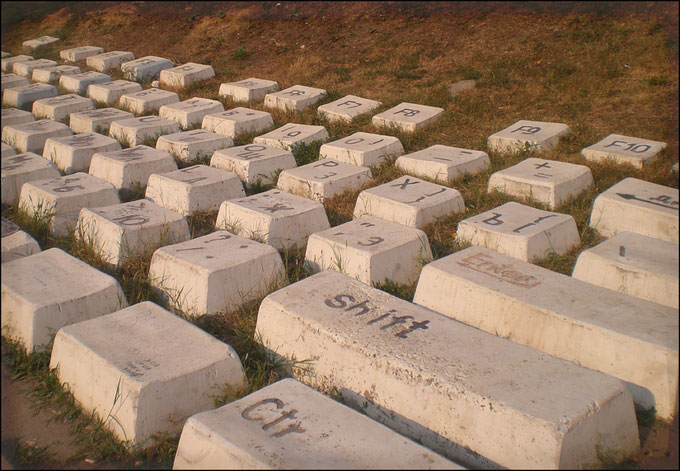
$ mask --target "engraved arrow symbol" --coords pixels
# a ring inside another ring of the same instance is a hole
[[[617,193],[617,195],[627,200],[635,200],[643,202],[650,204],[656,205],[667,208],[671,209],[678,210],[677,206],[666,205],[661,203],[654,202],[652,201],[639,198],[636,196],[631,194],[627,194]]]

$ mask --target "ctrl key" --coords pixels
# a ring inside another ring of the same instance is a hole
[[[374,468],[397,469],[465,469],[375,421],[293,379],[284,379],[218,409],[197,414],[187,420],[180,438],[173,469],[182,469],[277,468],[284,469],[369,469]]]

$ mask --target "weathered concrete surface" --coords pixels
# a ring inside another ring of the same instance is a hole
[[[567,124],[525,120],[520,120],[514,124],[488,137],[487,142],[487,146],[490,151],[502,153],[517,153],[525,151],[530,151],[543,152],[551,150],[557,146],[560,138],[568,135],[572,132]]]
[[[59,177],[60,174],[56,166],[51,161],[31,152],[27,152],[3,158],[1,162],[1,169],[2,185],[0,185],[1,193],[1,200],[3,204],[13,204],[18,202],[21,189],[23,184],[32,181]]]
[[[3,91],[2,96],[2,103],[7,106],[28,110],[30,110],[35,101],[43,98],[56,97],[58,94],[57,88],[52,85],[41,83],[33,83],[33,84],[9,88]]]
[[[222,83],[219,90],[219,96],[230,97],[236,101],[256,101],[261,100],[269,93],[278,91],[279,87],[277,82],[255,78],[250,78],[238,82]]]
[[[220,206],[215,226],[220,229],[225,229],[238,235],[263,242],[282,250],[304,247],[310,235],[330,227],[323,205],[319,202],[274,189],[243,198],[226,201]]]
[[[667,144],[663,142],[626,136],[615,134],[611,134],[600,141],[582,150],[581,154],[586,160],[596,162],[612,162],[616,164],[629,164],[637,168],[641,168],[653,162],[657,159],[659,153],[666,148]]]
[[[404,153],[404,149],[399,139],[395,137],[362,132],[357,132],[349,136],[332,142],[322,144],[319,153],[321,158],[329,158],[349,164],[366,167],[378,167],[389,158],[398,156]]]
[[[78,172],[87,172],[90,168],[92,158],[95,154],[120,150],[121,146],[117,140],[97,133],[89,132],[91,133],[81,133],[70,136],[54,138],[50,138],[46,140],[43,152],[43,156],[54,162],[60,170],[67,174]]]
[[[235,173],[203,165],[197,165],[169,172],[149,176],[145,197],[159,205],[177,212],[183,215],[188,216],[198,211],[217,211],[223,201],[246,196],[241,180]]]
[[[586,283],[564,275],[481,248],[472,247],[430,263],[423,269],[414,298],[415,302],[462,322],[516,342],[619,378],[628,382],[635,401],[645,408],[656,407],[658,417],[672,419],[678,388],[678,316],[676,310]]]
[[[94,154],[91,161],[89,173],[112,184],[117,188],[133,189],[138,186],[142,188],[146,186],[151,175],[155,173],[164,173],[177,170],[177,164],[169,153],[143,145],[141,145],[117,151]]]
[[[226,312],[233,312],[239,309],[243,304],[267,294],[282,286],[285,282],[285,273],[281,257],[274,247],[243,238],[229,232],[219,231],[181,243],[163,247],[154,252],[149,270],[150,284],[159,291],[164,300],[188,315],[197,316],[209,313]]]
[[[147,139],[156,139],[162,135],[179,132],[181,126],[177,122],[164,119],[153,115],[136,118],[113,121],[110,125],[109,130],[109,136],[117,139],[122,142],[126,142],[130,146],[137,146]]]
[[[82,97],[76,94],[68,94],[34,101],[32,109],[34,116],[39,119],[51,119],[57,121],[61,121],[69,119],[70,114],[75,112],[93,110],[95,107],[93,101],[89,98]]]
[[[319,106],[316,113],[330,122],[337,121],[351,122],[353,118],[362,114],[371,112],[382,104],[377,101],[351,95],[348,95],[333,102]]]
[[[17,338],[30,351],[47,344],[55,333],[64,326],[110,313],[127,306],[127,302],[118,282],[112,277],[97,270],[76,258],[57,248],[52,248],[30,256],[2,264],[2,328],[11,337]]]
[[[14,223],[6,218],[2,217],[1,263],[3,263],[25,257],[29,256],[35,253],[39,253],[41,250],[37,242],[33,238]]]
[[[522,198],[529,198],[547,205],[549,209],[553,209],[565,202],[571,197],[575,197],[590,188],[593,183],[592,172],[587,166],[558,161],[533,158],[528,158],[515,165],[496,172],[490,176],[488,184],[488,192],[495,190],[509,195]]]
[[[218,409],[201,413],[189,418],[182,432],[175,457],[173,469],[209,469],[232,468],[278,469],[458,469],[462,468],[384,426],[292,379],[284,379]]]
[[[354,219],[366,214],[383,219],[419,229],[439,218],[455,213],[464,212],[465,208],[463,198],[459,191],[454,189],[428,182],[414,177],[403,176],[387,183],[364,190],[358,196],[353,214]]]
[[[395,165],[404,172],[414,176],[431,179],[440,184],[448,184],[452,181],[466,174],[474,174],[487,169],[491,163],[486,152],[440,145],[433,145],[423,150],[401,156],[396,160]]]
[[[276,184],[277,171],[294,168],[297,164],[291,151],[259,144],[247,144],[247,145],[218,150],[214,152],[210,162],[210,166],[219,168],[236,173],[246,185],[265,184]]]
[[[60,381],[69,384],[71,393],[87,412],[95,411],[105,422],[110,431],[120,440],[129,440],[135,445],[150,445],[152,434],[163,432],[178,433],[189,416],[213,407],[214,397],[222,394],[227,387],[236,390],[244,385],[243,368],[236,352],[229,346],[188,322],[150,302],[143,302],[109,315],[63,328],[56,336],[50,364],[51,368],[59,367],[58,374]]]
[[[132,52],[120,51],[112,51],[85,58],[87,66],[104,73],[107,70],[114,68],[118,68],[122,63],[134,60],[134,55]]]
[[[190,239],[189,228],[185,218],[178,213],[161,207],[148,200],[138,200],[110,206],[94,208],[83,208],[80,213],[77,224],[75,234],[76,238],[91,244],[106,262],[115,266],[121,265],[131,258],[146,253],[150,253],[159,247],[185,241]]]
[[[419,129],[421,129],[436,121],[444,112],[443,108],[404,102],[390,109],[376,115],[372,119],[372,124],[377,127],[395,127],[406,132],[414,132]]]
[[[324,271],[269,295],[260,306],[256,330],[266,347],[287,358],[310,361],[295,371],[297,378],[314,387],[338,391],[345,401],[383,423],[448,458],[479,467],[540,468],[573,468],[598,466],[603,457],[619,462],[639,454],[639,436],[631,395],[621,381],[465,325],[429,310],[392,296],[335,271]]]
[[[596,246],[581,252],[576,262],[572,276],[577,279],[606,288],[677,309],[679,305],[679,267],[678,244],[672,243],[630,232],[620,232]]]
[[[322,159],[312,163],[282,171],[278,177],[277,187],[287,192],[322,202],[327,199],[345,192],[359,189],[370,181],[372,174],[369,168],[345,163],[331,159]]]
[[[678,189],[664,186],[630,177],[621,181],[599,195],[594,201],[589,224],[600,232],[604,237],[610,237],[621,231],[635,232],[643,235],[675,243],[679,243],[679,215],[680,201]]]
[[[118,192],[110,183],[85,173],[80,172],[58,178],[28,182],[22,186],[19,202],[20,207],[42,220],[49,222],[50,230],[57,236],[67,236],[75,227],[81,209],[85,207],[93,208],[103,206],[108,206],[120,203]]]
[[[459,222],[457,229],[457,239],[462,242],[466,242],[502,253],[524,261],[532,261],[547,256],[552,252],[563,255],[580,243],[580,237],[574,218],[570,215],[541,210],[514,202],[510,202]]]
[[[427,235],[423,231],[367,215],[362,217],[326,230],[313,233],[308,239],[304,262],[312,271],[335,269],[366,284],[393,282],[403,284],[411,284],[417,281],[422,265],[433,259]]]

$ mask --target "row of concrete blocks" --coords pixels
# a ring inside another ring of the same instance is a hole
[[[320,389],[340,391],[344,400],[385,424],[451,459],[474,465],[569,467],[594,465],[604,455],[616,461],[635,456],[639,446],[633,403],[656,407],[659,417],[671,416],[677,391],[677,317],[674,310],[584,283],[485,249],[473,247],[426,265],[413,300],[444,315],[402,301],[337,272],[325,271],[267,296],[259,309],[257,331],[269,349],[290,359],[313,360],[296,372],[298,378]],[[63,328],[55,339],[52,364],[86,410],[112,410],[109,425],[120,438],[141,442],[163,428],[177,429],[190,414],[209,408],[204,398],[226,383],[235,389],[242,385],[241,365],[230,367],[228,377],[215,375],[216,365],[226,357],[239,362],[227,347],[219,346],[229,354],[217,354],[196,336],[209,336],[147,302],[114,314]],[[80,307],[80,313],[96,313],[95,306],[112,311],[125,306],[120,288],[82,309],[83,293],[102,280],[75,268],[94,270],[55,248],[3,266],[3,320],[28,310],[17,305],[44,296],[63,317]],[[266,428],[263,419],[286,405],[275,401],[250,416],[242,408],[265,406],[252,397],[187,422],[176,458],[193,462],[192,455],[209,445],[211,452],[197,458],[200,464],[211,463],[211,454],[241,453],[223,443],[234,439],[219,425],[228,409],[236,408],[243,419],[259,421],[263,433],[281,439],[287,427]],[[255,243],[221,232],[191,242],[198,245]],[[22,276],[39,277],[41,288],[21,280]],[[196,383],[206,388],[197,407]],[[514,339],[514,343],[487,332],[501,329],[498,335]],[[595,370],[624,379],[626,385]],[[64,280],[89,280],[86,286]],[[444,316],[480,327],[474,329]],[[174,428],[166,419],[169,415],[176,420]],[[498,309],[499,302],[513,309]],[[158,378],[171,378],[162,386]]]
[[[676,199],[677,201],[677,198]]]
[[[426,235],[416,228],[437,218],[464,211],[463,197],[456,190],[406,176],[360,193],[354,211],[355,221],[330,229],[322,204],[278,189],[245,198],[242,184],[235,174],[217,168],[194,166],[178,170],[170,154],[141,146],[132,149],[98,155],[103,167],[107,159],[121,167],[116,176],[143,173],[147,176],[135,181],[144,185],[148,178],[147,199],[177,213],[177,218],[201,210],[218,210],[217,226],[267,243],[281,250],[307,247],[307,261],[315,269],[334,267],[367,283],[383,282],[386,278],[399,283],[413,283],[418,277],[418,262],[432,258]],[[58,235],[65,235],[76,227],[83,208],[103,207],[101,213],[106,214],[109,206],[119,204],[115,186],[97,177],[99,165],[92,165],[93,175],[78,173],[60,178],[52,163],[36,155],[23,154],[3,160],[6,189],[18,185],[14,175],[30,181],[23,184],[19,203],[28,212],[51,219],[51,228]],[[489,248],[525,261],[532,261],[552,253],[565,254],[580,242],[574,218],[569,215],[546,211],[511,202],[459,222],[457,233],[458,241]],[[624,180],[596,198],[591,216],[591,225],[608,237],[624,231],[635,231],[645,236],[670,241],[664,261],[671,262],[678,231],[677,190],[630,178]],[[107,242],[97,241],[111,263],[123,263],[129,255],[135,255],[158,236],[158,226],[168,221],[168,214],[161,212],[161,217],[146,215],[130,216],[134,224],[117,224],[115,230],[100,231]],[[677,275],[666,280],[650,275],[658,270],[652,257],[645,267],[638,267],[632,272],[648,272],[642,297],[677,308]],[[125,219],[139,201],[111,209],[110,220]],[[341,164],[327,158],[312,165],[336,169]],[[125,170],[132,162],[145,158],[145,169]],[[631,288],[620,276],[609,281],[610,285]],[[622,260],[631,260],[623,249]],[[138,241],[130,247],[126,239]]]
[[[275,190],[246,198],[236,176],[222,170],[201,166],[195,166],[154,176],[146,194],[148,198],[170,209],[184,208],[184,215],[192,213],[186,208],[219,209],[217,226],[230,229],[244,236],[261,240],[280,249],[301,248],[310,240],[306,259],[316,269],[334,267],[367,283],[382,282],[386,278],[402,283],[413,283],[418,277],[417,261],[432,258],[425,234],[419,231],[411,233],[378,223],[364,219],[330,229],[322,205]],[[508,203],[458,223],[458,237],[461,242],[484,246],[523,260],[533,260],[555,252],[562,255],[580,242],[578,232],[572,216],[537,209],[515,203]],[[633,179],[626,179],[596,198],[590,222],[606,236],[630,230],[677,243],[677,190]],[[463,198],[455,190],[406,176],[360,193],[354,216],[370,215],[405,225],[413,225],[413,221],[431,219],[464,210]],[[82,207],[96,207],[119,203],[113,186],[97,178],[82,173],[25,184],[20,200],[29,212],[51,215],[53,231],[63,235],[73,228]],[[645,267],[636,267],[635,272],[649,272],[643,288],[634,288],[619,276],[610,280],[608,285],[647,293],[641,297],[677,308],[677,277],[653,276],[657,270],[652,256]],[[177,169],[169,155],[142,146],[109,155],[119,157],[123,166],[145,153],[151,153],[155,164],[165,162]],[[106,256],[114,263],[121,263],[125,258],[122,250],[125,228],[120,227],[109,236],[110,240],[97,246],[110,246]],[[158,231],[157,222],[146,227],[137,219],[153,219],[144,215],[133,218],[140,231],[128,239],[152,241]],[[38,156],[25,156],[6,161],[13,167],[33,160],[43,164],[41,171],[49,168],[48,162]],[[673,244],[668,244],[664,258],[673,268]],[[330,159],[314,164],[319,167],[340,165]],[[116,216],[124,217],[136,205],[132,203]],[[632,260],[623,247],[622,260]],[[639,224],[643,219],[652,223]]]
[[[137,114],[157,112],[161,118],[179,122],[183,129],[200,123],[206,129],[234,137],[238,134],[259,131],[274,125],[270,113],[241,107],[225,111],[222,104],[218,101],[196,97],[181,102],[177,93],[154,88],[143,90],[139,84],[123,80],[111,81],[109,77],[93,76],[79,81],[73,85],[65,85],[67,89],[77,91],[84,87],[88,90],[89,99],[74,94],[36,100],[33,104],[33,114],[38,117],[59,120],[67,119],[72,112],[76,114],[74,126],[78,129],[93,130],[99,125],[103,131],[114,121],[132,117],[132,115],[112,108],[90,112],[99,123],[94,125],[86,112],[94,109],[94,100],[121,107]],[[563,124],[522,120],[488,138],[488,149],[499,152],[516,152],[529,149],[544,151],[552,149],[557,145],[559,137],[569,133],[569,127]],[[616,163],[627,163],[639,168],[656,160],[660,152],[666,147],[666,143],[615,134],[611,134],[602,140],[582,150],[582,157],[595,162],[612,161]],[[412,113],[419,105],[403,103],[375,117],[374,124],[378,126],[402,126],[405,122],[401,117],[403,113]],[[11,93],[19,94],[29,88],[32,97],[42,96],[46,93],[56,95],[56,89],[50,91],[39,84],[11,89]],[[320,113],[326,107],[341,107],[349,103],[359,103],[360,97],[348,96],[318,108]],[[21,100],[12,96],[5,98],[6,104],[17,106]],[[97,80],[103,80],[108,83],[89,84]]]
[[[168,208],[187,216],[197,210],[216,210],[224,200],[243,196],[243,189],[235,175],[213,168],[194,166],[179,171],[169,153],[142,146],[124,150],[97,154],[90,168],[91,174],[110,182],[117,188],[144,187],[152,174],[158,173],[147,191],[147,197]],[[461,241],[485,246],[527,261],[545,256],[552,251],[563,254],[579,243],[578,231],[572,216],[543,211],[514,203],[509,203],[459,223],[458,236]],[[591,225],[608,236],[622,230],[630,230],[677,243],[677,190],[629,179],[615,186],[596,200],[591,217]],[[409,226],[422,227],[440,217],[465,210],[460,193],[452,189],[407,176],[360,193],[355,210],[355,217],[368,214]],[[282,172],[279,178],[279,187],[286,191],[322,201],[325,194],[359,188],[370,178],[370,169],[346,164],[331,158]],[[60,210],[53,222],[53,229],[62,235],[72,228],[83,203],[70,208],[66,201],[74,201],[99,191],[114,191],[101,188],[103,181],[89,186],[76,185],[81,191],[65,194],[63,180],[77,181],[79,177],[73,176],[43,183],[48,188],[55,187],[59,193],[29,186],[23,200],[32,212],[42,205],[45,211]],[[23,154],[6,161],[2,171],[5,178],[4,194],[15,188],[15,195],[24,182],[57,174],[50,164],[37,156]],[[588,187],[593,180],[587,167],[558,162],[528,159],[516,166],[494,174],[490,180],[489,189],[495,188],[494,177],[502,173],[517,174],[521,167],[530,174],[536,167],[553,172],[563,170],[564,176],[573,176],[572,192],[561,196],[574,196]],[[261,228],[246,220],[244,234],[259,237],[280,248],[303,245],[310,233],[304,232],[279,240],[280,235],[271,231],[271,222]],[[240,148],[215,152],[212,161],[213,166],[234,169],[233,163],[239,159],[257,157],[266,146],[245,145]],[[640,224],[640,220],[651,218],[654,224]],[[408,283],[414,281],[411,276],[397,281]],[[3,202],[13,202],[9,196],[3,195]],[[234,221],[225,221],[225,227],[234,225]],[[102,200],[99,205],[114,203]],[[565,188],[564,182],[554,188]],[[527,191],[537,191],[529,185]],[[371,276],[370,281],[382,281]],[[613,195],[613,200],[606,199],[609,194]],[[294,158],[288,153],[294,167]]]
[[[236,175],[198,165],[180,171],[169,153],[144,146],[137,146],[126,150],[97,153],[84,159],[83,170],[89,168],[91,174],[111,183],[117,188],[145,187],[152,174],[171,172],[167,175],[158,175],[147,190],[147,196],[162,205],[186,215],[198,210],[216,210],[224,200],[243,196],[243,191]],[[509,203],[460,223],[457,234],[463,242],[482,243],[491,248],[528,261],[545,256],[552,250],[562,255],[580,242],[573,217],[534,209],[513,209],[523,205]],[[677,190],[629,179],[608,191],[629,204],[608,203],[606,212],[603,195],[595,201],[590,223],[608,237],[621,229],[621,221],[628,221],[626,230],[640,231],[649,236],[677,242]],[[440,217],[465,210],[462,198],[457,190],[405,176],[392,182],[361,192],[356,204],[355,215],[369,214],[406,225],[420,228]],[[554,201],[557,189],[561,200],[577,195],[593,183],[588,167],[531,158],[491,176],[489,190],[496,189],[504,174],[510,175],[506,181],[507,187],[514,183],[511,177],[520,176],[525,184],[515,192],[500,188],[511,195],[528,196],[538,195],[540,189]],[[281,172],[278,181],[279,189],[321,201],[332,195],[361,188],[371,176],[370,169],[343,163],[335,154],[323,160]],[[17,202],[22,184],[32,179],[47,177],[51,165],[34,155],[22,154],[6,161],[2,171],[5,178],[3,201],[7,203]],[[265,156],[267,149],[278,157],[282,155],[278,150],[262,145],[248,145],[219,151],[213,153],[212,166],[235,171],[245,183],[247,172],[239,171],[235,164],[242,160]],[[537,167],[558,176],[561,181],[553,182],[552,190],[544,181],[531,185],[526,182]],[[632,205],[640,205],[642,213],[636,217],[620,217]],[[54,224],[61,234],[67,231],[64,222],[74,223],[76,211],[71,211],[73,217]],[[54,153],[60,139],[48,140],[48,155]],[[644,210],[651,210],[654,224],[640,224],[641,218],[650,219]],[[107,139],[102,136],[82,134],[76,138]],[[29,194],[23,199],[43,201],[38,194]],[[56,196],[76,196],[52,194],[49,207],[54,206]],[[296,166],[292,155],[286,152],[291,167]],[[61,187],[60,179],[46,185]],[[190,131],[182,134],[199,134],[204,131]],[[51,157],[58,162],[65,162],[56,155]],[[303,243],[307,233],[296,243]],[[109,139],[114,147],[119,148],[116,142]],[[71,172],[75,169],[70,165],[66,168]],[[483,161],[477,168],[485,168]],[[83,195],[91,190],[83,189]]]
[[[332,172],[325,178],[336,177],[322,182],[309,177],[304,170],[288,170],[293,159],[277,155],[261,156],[258,151],[266,151],[266,144],[289,150],[295,145],[327,140],[329,134],[323,127],[291,123],[254,139],[255,145],[247,149],[250,158],[242,159],[239,165],[230,165],[228,170],[238,171],[248,184],[254,184],[258,177],[263,184],[274,183],[272,177],[279,169],[283,169],[288,186],[306,189],[321,200],[346,190],[342,185],[330,193],[325,191],[334,180],[352,179],[357,173],[337,176],[337,172]],[[514,196],[530,197],[552,209],[591,186],[593,177],[586,166],[553,161],[533,159],[491,175],[489,186]],[[203,119],[205,130],[176,133],[159,138],[159,146],[174,153],[181,160],[190,160],[231,146],[237,129],[258,132],[273,124],[270,114],[244,108],[236,109],[206,115]],[[440,146],[432,147],[397,159],[396,164],[406,172],[443,183],[449,183],[464,171],[476,171],[488,164],[488,157],[484,152]],[[123,119],[129,115],[114,108],[73,113],[71,127],[85,131],[109,126],[109,134],[136,146],[140,140],[166,132],[180,130],[174,121],[152,116]],[[403,155],[403,147],[396,137],[359,132],[345,138],[322,145],[320,155],[361,167],[379,166],[389,157]],[[5,133],[4,140],[12,142],[21,150],[38,150],[48,137],[68,133],[68,127],[41,121],[27,123],[23,126],[13,123]],[[89,164],[89,156],[97,150],[96,146],[90,146],[91,151],[77,166],[73,161],[70,139],[66,139],[55,160],[64,172],[87,171]],[[33,120],[32,115],[21,110],[2,110],[7,123]],[[85,155],[87,149],[83,149],[94,137],[90,136],[80,146],[79,153]],[[62,97],[56,100],[79,98],[74,95]],[[229,134],[226,138],[211,131]],[[250,155],[251,149],[259,150]],[[77,135],[73,141],[82,139]]]
[[[253,101],[264,98],[265,106],[290,110],[300,111],[316,103],[326,95],[325,90],[298,85],[277,92],[278,84],[274,81],[251,78],[238,82],[221,84],[220,95],[229,96],[238,101]],[[488,149],[500,152],[545,151],[554,148],[560,138],[571,133],[566,124],[529,121],[520,121],[514,125],[489,137]],[[653,162],[666,143],[613,134],[603,140],[583,150],[582,155],[593,162],[609,160],[619,163],[627,163],[637,167]],[[139,113],[153,111],[164,105],[180,101],[176,93],[158,89],[142,90],[140,85],[134,82],[117,81],[93,94],[109,105],[120,100],[120,105]],[[130,62],[123,70],[131,71],[134,67],[147,68],[152,73],[161,73],[161,84],[178,83],[184,86],[195,81],[213,77],[214,72],[210,66],[190,63],[173,69],[166,69],[173,64],[167,59],[150,56]],[[408,103],[403,103],[372,118],[375,126],[394,126],[406,131],[415,131],[434,121],[443,113],[443,109]],[[342,120],[349,121],[380,106],[379,102],[349,95],[336,101],[319,107],[318,113],[329,120]],[[109,76],[93,73],[76,84],[61,84],[69,89],[82,91],[97,80],[111,81]],[[64,58],[69,58],[73,52],[94,54],[101,48],[84,47],[62,52]],[[190,108],[215,107],[219,102],[202,99],[210,103],[202,103]],[[163,72],[175,71],[177,78],[163,80]],[[194,108],[193,115],[201,114],[202,110]],[[124,99],[120,96],[130,92],[136,92]],[[195,120],[182,125],[189,127]],[[22,61],[12,63],[20,67]]]

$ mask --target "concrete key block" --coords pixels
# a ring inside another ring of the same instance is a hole
[[[52,85],[40,83],[34,83],[32,84],[5,89],[3,92],[3,104],[11,107],[20,108],[26,110],[30,110],[34,101],[41,99],[52,97],[56,97],[58,94],[57,88]]]
[[[334,269],[369,285],[391,281],[402,284],[411,284],[417,281],[422,264],[432,259],[430,245],[426,235],[423,231],[367,215],[343,224],[312,234],[309,238],[305,255],[305,264],[313,271]]]
[[[300,85],[295,85],[284,90],[268,93],[264,99],[264,106],[266,107],[279,109],[283,111],[291,110],[297,112],[299,112],[313,105],[328,95],[326,90]]]
[[[161,87],[180,88],[185,88],[193,83],[206,80],[215,77],[215,73],[213,67],[208,65],[193,63],[187,63],[177,67],[161,70],[159,78]]]
[[[436,219],[455,213],[460,213],[465,211],[463,198],[459,191],[454,189],[421,180],[417,178],[408,176],[403,176],[390,182],[362,191],[358,196],[353,214],[353,218],[358,218],[366,214],[376,217],[408,226],[421,229],[426,225],[436,221]]]
[[[29,85],[30,81],[26,78],[16,74],[12,73],[2,73],[1,84],[1,90],[4,91],[5,89],[19,87]]]
[[[35,39],[25,41],[21,44],[25,49],[29,50],[33,49],[60,41],[60,39],[55,37],[45,35]]]
[[[1,112],[1,116],[0,121],[3,130],[5,126],[12,125],[29,123],[35,121],[35,118],[31,112],[22,110],[15,108],[3,108]]]
[[[59,177],[60,174],[57,168],[51,161],[31,152],[27,152],[3,158],[1,164],[2,185],[0,185],[3,204],[13,204],[19,201],[20,192],[23,184],[32,181]]]
[[[109,51],[111,52],[106,52],[96,55],[87,57],[86,62],[87,66],[101,72],[114,68],[118,68],[122,63],[134,60],[134,55],[132,52],[120,51]]]
[[[26,78],[31,78],[34,70],[38,69],[42,69],[54,67],[59,64],[55,61],[44,59],[39,59],[35,60],[21,61],[14,64],[12,69],[13,73]]]
[[[67,75],[62,75],[59,79],[59,85],[68,91],[82,95],[86,95],[89,85],[109,83],[113,81],[109,75],[94,71],[90,71],[79,74]]]
[[[104,52],[104,48],[93,46],[79,46],[81,47],[72,48],[60,51],[60,57],[65,60],[71,62],[78,62],[86,59],[89,57],[98,55]]]
[[[585,468],[601,465],[602,457],[620,462],[639,453],[639,434],[631,394],[620,380],[484,332],[390,295],[335,271],[324,271],[271,294],[261,303],[255,331],[268,349],[286,358],[309,361],[304,370],[295,369],[295,377],[316,388],[339,391],[346,403],[402,434],[449,458],[470,466],[520,468]]]
[[[156,144],[156,148],[170,153],[178,159],[182,161],[189,162],[204,157],[212,156],[215,151],[233,146],[233,141],[230,137],[217,134],[201,129],[186,131],[160,136]]]
[[[120,204],[95,208],[83,208],[80,212],[75,232],[76,238],[91,244],[107,263],[116,266],[122,265],[129,259],[142,254],[151,253],[159,247],[189,240],[190,236],[188,225],[185,218],[178,213],[161,207],[148,200],[137,200]]]
[[[14,64],[19,62],[26,61],[34,60],[34,57],[27,55],[18,55],[12,57],[6,58],[2,58],[0,62],[0,67],[3,72],[8,73],[12,72],[13,66]]]
[[[108,135],[111,123],[117,121],[134,118],[134,114],[115,108],[101,108],[96,110],[72,113],[70,116],[70,128],[75,133],[86,133],[95,132]]]
[[[617,377],[627,382],[636,403],[645,408],[656,407],[657,417],[671,420],[675,408],[678,385],[678,319],[677,310],[609,290],[482,248],[471,247],[429,264],[423,269],[414,298],[414,302],[482,330],[595,370]]]
[[[322,126],[289,123],[268,133],[258,136],[253,139],[253,144],[262,144],[291,151],[294,146],[303,144],[308,145],[316,141],[326,142],[330,137],[326,129]]]
[[[2,130],[2,140],[16,148],[20,152],[32,152],[42,154],[46,140],[50,138],[69,136],[73,134],[71,130],[67,125],[51,120],[47,120],[43,119],[26,123],[5,126]]]
[[[2,217],[1,257],[1,263],[7,262],[26,257],[41,251],[39,245],[30,235],[25,232],[17,225],[6,218]]]
[[[35,82],[47,83],[54,82],[58,82],[60,77],[63,75],[73,75],[82,73],[80,67],[68,65],[58,65],[53,67],[43,68],[33,70],[32,79]]]
[[[679,308],[679,267],[678,244],[657,239],[630,232],[620,232],[596,246],[581,252],[576,262],[572,276],[577,279],[606,288],[677,309]]]
[[[590,226],[596,229],[605,237],[610,237],[619,232],[626,231],[633,232],[650,237],[675,243],[679,243],[679,193],[677,188],[672,188],[633,178],[626,178],[602,193],[595,199],[589,222]]]
[[[85,173],[79,172],[71,175],[50,179],[28,182],[22,186],[19,201],[19,206],[28,213],[42,220],[49,222],[50,231],[59,237],[68,235],[74,230],[81,209],[85,207],[91,208],[114,205],[120,203],[117,190],[109,183]]]
[[[488,185],[488,191],[497,190],[502,193],[517,197],[531,198],[536,201],[546,204],[550,209],[554,209],[561,204],[587,190],[593,185],[593,177],[590,169],[586,166],[564,162],[534,158],[528,158],[515,165],[491,174]]]
[[[205,115],[203,119],[201,127],[205,130],[235,138],[241,134],[262,132],[275,125],[270,113],[241,107],[237,107],[229,110]]]
[[[17,152],[15,148],[3,142],[2,141],[1,146],[2,151],[1,156],[2,158],[7,157],[13,156],[17,154]]]
[[[372,177],[370,168],[349,164],[330,159],[322,159],[303,166],[284,170],[279,175],[277,186],[281,190],[301,196],[323,202],[327,199],[345,192],[358,190],[368,183]]]
[[[71,174],[77,172],[88,172],[93,155],[99,153],[115,151],[121,149],[120,143],[115,139],[96,133],[81,133],[69,136],[56,138],[50,138],[46,140],[43,152],[43,156],[53,161],[60,170],[66,174]]]
[[[177,121],[184,129],[197,124],[202,124],[205,116],[214,113],[224,112],[224,107],[221,102],[204,98],[195,97],[177,103],[161,106],[159,110],[159,116],[166,119]]]
[[[139,83],[126,80],[116,80],[109,83],[89,85],[87,93],[88,97],[96,101],[104,103],[111,106],[117,104],[121,96],[142,91],[142,87]]]
[[[277,289],[285,284],[285,271],[280,254],[274,247],[237,236],[227,231],[218,231],[181,243],[160,248],[153,255],[149,271],[150,284],[159,292],[164,300],[187,315],[196,316],[211,313],[236,311],[247,302],[257,299]]]
[[[92,110],[95,108],[93,101],[89,98],[82,97],[75,94],[68,94],[34,101],[32,109],[34,115],[39,119],[51,119],[57,121],[62,121],[69,118],[70,114],[74,112]]]
[[[244,198],[225,201],[220,207],[215,225],[219,229],[225,229],[238,235],[269,244],[280,250],[297,248],[302,249],[307,243],[308,237],[314,233],[331,227],[322,203],[274,189]]]
[[[114,312],[127,306],[125,296],[116,279],[92,267],[58,248],[52,248],[33,255],[2,264],[2,326],[4,333],[19,340],[29,352],[47,345],[53,335],[61,328],[65,326]]]
[[[149,178],[145,197],[159,205],[177,212],[185,216],[189,216],[197,211],[218,211],[223,201],[246,196],[241,180],[235,173],[203,165],[196,165],[166,173],[152,174]]]
[[[404,102],[388,110],[373,116],[372,120],[372,124],[377,127],[395,127],[406,132],[414,132],[430,124],[438,119],[444,112],[443,108],[429,106],[418,104]]]
[[[353,118],[362,114],[370,112],[382,105],[380,102],[351,95],[347,95],[341,99],[319,106],[316,113],[330,122],[340,121],[351,122]]]
[[[277,82],[255,78],[250,78],[238,82],[222,83],[219,90],[219,95],[225,97],[230,97],[235,101],[257,101],[262,99],[269,93],[275,92],[279,90],[279,86]]]
[[[655,161],[661,151],[667,147],[667,143],[663,142],[626,136],[615,134],[611,134],[600,141],[582,150],[581,154],[586,160],[594,162],[612,162],[618,164],[630,164],[637,168],[642,168],[646,165]]]
[[[457,229],[457,240],[490,249],[524,261],[533,261],[547,256],[553,252],[559,255],[563,255],[580,243],[580,237],[574,218],[570,215],[541,210],[514,202],[510,202],[459,222]]]
[[[162,70],[174,68],[173,67],[172,61],[168,59],[154,56],[146,56],[141,58],[122,63],[120,66],[127,79],[138,81],[148,80],[153,78],[157,78]]]
[[[560,123],[543,122],[539,121],[520,120],[511,126],[489,136],[487,140],[488,150],[501,153],[518,153],[524,151],[531,151],[544,152],[556,148],[560,138],[569,135],[571,131],[568,125]]]
[[[186,321],[150,302],[142,302],[109,315],[65,327],[56,336],[50,363],[51,368],[59,367],[58,374],[60,382],[68,383],[74,397],[88,413],[95,412],[104,420],[108,429],[120,440],[129,440],[134,445],[147,446],[152,444],[151,435],[167,431],[173,435],[179,433],[186,419],[192,415],[213,408],[214,397],[221,395],[227,387],[236,391],[244,385],[243,368],[236,352],[229,346]]]
[[[377,167],[390,158],[404,154],[403,146],[397,137],[360,132],[357,132],[351,135],[332,142],[326,143],[321,146],[319,153],[321,158],[328,158],[354,165],[366,167]]]
[[[148,139],[157,139],[162,135],[180,132],[180,126],[177,122],[164,119],[154,115],[135,118],[112,121],[109,128],[109,136],[126,143],[130,146],[136,146]]]
[[[150,88],[140,91],[122,95],[119,99],[119,106],[128,111],[138,114],[153,112],[158,112],[161,106],[181,102],[177,93],[156,88]]]
[[[111,152],[97,153],[93,155],[90,163],[89,174],[111,183],[115,188],[132,190],[136,187],[145,188],[151,175],[157,173],[165,173],[177,170],[177,164],[169,153],[143,145]]]
[[[215,151],[210,162],[210,166],[222,169],[236,173],[243,182],[249,186],[257,184],[275,184],[278,171],[295,168],[297,164],[293,155],[290,151],[259,144],[248,144],[243,146],[239,146]]]
[[[175,457],[173,469],[213,469],[232,468],[273,469],[465,469],[403,436],[293,379],[288,377],[218,409],[200,413],[188,419],[182,432]]]

